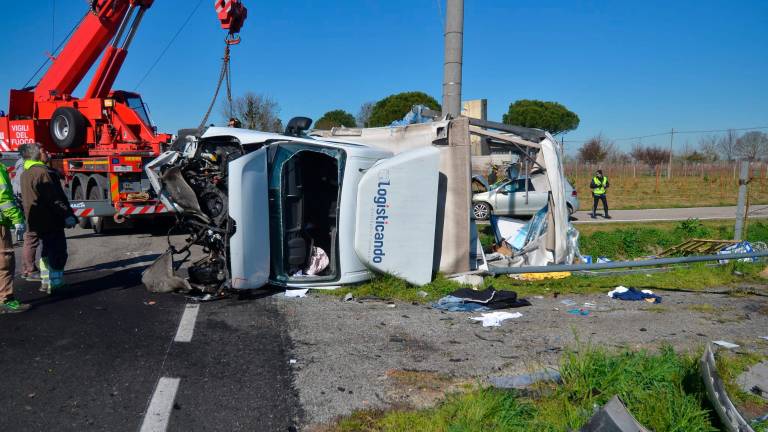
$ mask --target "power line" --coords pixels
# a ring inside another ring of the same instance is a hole
[[[675,130],[673,134],[689,134],[712,133],[719,133],[731,131],[761,130],[768,129],[768,126],[759,126],[757,127],[735,128],[708,130],[695,130],[681,131]],[[640,136],[621,138],[611,138],[612,141],[629,141],[664,136],[668,136],[673,133],[671,132],[665,132]],[[567,143],[579,143],[588,141],[588,139],[572,139],[563,141]]]
[[[138,89],[143,83],[160,61],[167,52],[178,37],[187,25],[191,20],[196,12],[199,8],[203,1],[204,0],[200,0],[180,27],[165,47],[152,64],[144,75],[139,81],[134,88],[134,90],[138,90]]]

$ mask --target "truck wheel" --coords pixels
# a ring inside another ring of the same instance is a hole
[[[80,112],[73,108],[69,107],[60,107],[54,111],[50,124],[50,130],[51,136],[54,142],[59,148],[64,149],[76,148],[85,144],[86,128],[86,119]]]
[[[77,201],[81,201],[85,200],[85,194],[84,189],[82,183],[76,186],[73,195],[73,200]],[[78,224],[81,229],[86,229],[90,228],[90,218],[78,217]]]
[[[90,224],[95,234],[102,234],[104,231],[104,226],[105,222],[103,218],[95,216],[90,218]],[[103,200],[101,189],[97,185],[90,190],[88,198],[90,200]]]

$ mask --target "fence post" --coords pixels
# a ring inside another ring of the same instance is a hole
[[[742,240],[744,221],[746,214],[745,205],[746,207],[747,184],[749,176],[749,161],[742,161],[741,164],[739,183],[738,199],[736,213],[736,220],[734,236],[734,240],[738,241]]]

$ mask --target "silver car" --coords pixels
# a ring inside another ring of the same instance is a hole
[[[533,215],[547,204],[549,191],[548,192],[546,178],[543,174],[512,180],[505,180],[492,185],[488,191],[475,194],[473,198],[473,214],[476,220],[488,220],[492,214],[500,216],[528,216]],[[577,192],[569,182],[565,182],[568,212],[572,214],[579,206]],[[528,188],[526,194],[526,182]]]

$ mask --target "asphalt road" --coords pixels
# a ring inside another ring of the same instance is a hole
[[[220,430],[235,431],[291,431],[302,417],[289,363],[290,338],[281,314],[271,298],[229,299],[197,305],[183,296],[148,294],[140,284],[140,271],[165,249],[165,236],[145,234],[96,237],[83,230],[70,231],[70,261],[66,277],[71,287],[50,297],[44,297],[33,283],[17,282],[17,297],[34,305],[26,314],[0,315],[0,412],[0,431],[124,431],[159,430],[184,431]]]
[[[736,207],[700,207],[696,208],[678,208],[656,209],[630,210],[612,210],[608,213],[613,218],[609,220],[602,217],[602,212],[598,210],[598,218],[593,220],[590,216],[591,212],[583,211],[579,211],[574,214],[575,223],[633,222],[676,221],[692,218],[703,220],[728,219],[735,219],[736,215]],[[768,218],[768,205],[757,205],[750,207],[749,214],[749,218]]]

